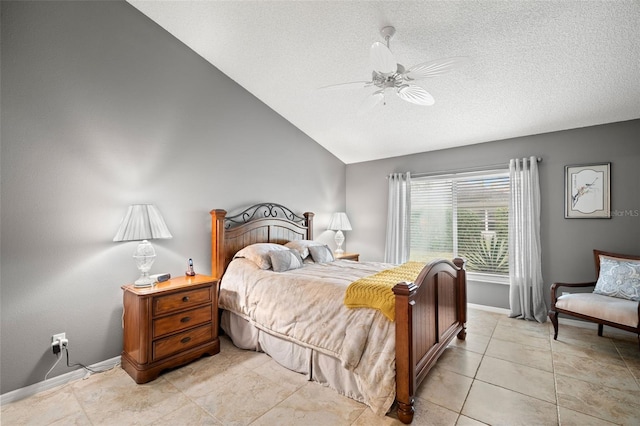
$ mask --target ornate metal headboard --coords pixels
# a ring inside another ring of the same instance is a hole
[[[221,278],[227,266],[237,251],[251,244],[266,242],[282,244],[293,240],[313,238],[313,213],[307,212],[300,216],[296,215],[291,209],[276,203],[261,203],[251,206],[235,216],[226,217],[227,212],[223,210],[212,210],[210,213],[212,217],[212,277]]]

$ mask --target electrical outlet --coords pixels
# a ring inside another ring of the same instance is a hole
[[[60,334],[55,334],[52,336],[51,345],[53,346],[57,344],[60,345],[63,340],[66,340],[66,333],[58,333]]]

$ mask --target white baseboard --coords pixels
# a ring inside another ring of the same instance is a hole
[[[34,384],[29,386],[25,387],[0,395],[0,405],[2,405],[22,399],[67,383],[82,378],[94,373],[91,373],[82,368]],[[106,371],[119,365],[122,357],[118,356],[89,366],[92,370]]]
[[[508,309],[476,304],[468,303],[467,306],[476,309],[490,312],[508,315],[511,311]]]

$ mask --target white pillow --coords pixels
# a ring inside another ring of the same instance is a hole
[[[295,240],[289,242],[285,244],[286,247],[297,250],[301,254],[302,259],[306,259],[309,255],[309,246],[322,246],[323,244],[316,241],[310,240]]]
[[[600,273],[596,284],[593,293],[636,301],[640,301],[640,260],[636,260],[611,257],[600,255]]]
[[[324,245],[317,246],[310,246],[309,251],[311,256],[316,263],[326,263],[335,261],[333,254],[331,250],[328,246]]]
[[[234,258],[245,258],[253,261],[256,265],[262,269],[270,269],[272,265],[269,252],[279,250],[289,250],[284,246],[279,244],[269,243],[257,243],[248,246],[235,253]]]
[[[290,270],[295,269],[301,268],[303,265],[303,261],[298,251],[294,249],[288,250],[276,250],[269,252],[270,259],[272,264],[273,272],[282,272]]]

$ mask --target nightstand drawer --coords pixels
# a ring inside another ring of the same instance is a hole
[[[203,323],[210,322],[212,318],[212,310],[210,305],[201,308],[185,311],[165,317],[153,320],[153,338],[156,338],[166,334],[190,328]]]
[[[182,352],[187,349],[208,341],[213,338],[211,324],[206,325],[166,338],[158,340],[153,342],[153,360],[160,359],[176,353]]]
[[[153,314],[156,315],[167,313],[181,309],[186,309],[204,303],[212,301],[211,292],[211,287],[207,287],[201,289],[186,291],[165,296],[155,297],[153,303]]]

